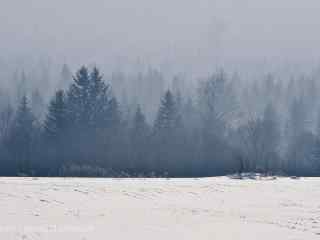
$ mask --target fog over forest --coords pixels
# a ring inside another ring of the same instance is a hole
[[[303,70],[308,70],[318,63],[320,33],[317,29],[320,18],[318,14],[320,7],[317,0],[309,0],[306,4],[298,0],[278,0],[262,1],[246,0],[242,1],[230,0],[203,0],[195,1],[169,0],[157,1],[139,0],[135,1],[95,0],[91,1],[73,0],[66,1],[32,0],[28,1],[2,0],[0,12],[1,56],[2,65],[7,64],[17,67],[21,65],[35,64],[49,58],[51,64],[67,63],[75,68],[84,63],[89,64],[93,63],[110,71],[116,69],[133,68],[140,64],[153,65],[166,71],[177,72],[190,71],[199,74],[210,72],[217,66],[223,66],[232,70],[245,71],[257,69],[251,64],[259,66],[263,71],[273,71],[287,67],[295,69],[297,65]]]
[[[136,176],[141,175],[200,176],[217,175],[248,171],[257,171],[266,173],[315,176],[320,174],[320,107],[317,98],[320,87],[320,60],[319,1],[311,0],[306,3],[298,0],[240,1],[236,0],[196,1],[168,0],[157,1],[147,0],[88,0],[31,0],[27,1],[1,0],[0,20],[0,139],[2,175],[35,175]]]

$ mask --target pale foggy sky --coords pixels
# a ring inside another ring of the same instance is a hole
[[[320,2],[315,0],[204,0],[73,0],[0,0],[0,34],[1,42],[0,46],[1,58],[5,60],[18,57],[39,56],[44,57],[49,56],[59,62],[66,62],[70,64],[80,64],[95,63],[103,65],[109,63],[118,64],[135,62],[138,57],[141,61],[169,68],[175,66],[182,71],[192,68],[204,71],[214,65],[228,63],[239,64],[249,62],[260,63],[266,61],[281,63],[307,64],[318,60],[320,52]]]

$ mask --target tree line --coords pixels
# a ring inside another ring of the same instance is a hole
[[[24,92],[19,93],[19,102],[15,108],[9,104],[2,108],[0,115],[0,174],[4,176],[78,176],[115,177],[119,176],[148,177],[164,176],[173,177],[193,177],[222,175],[245,172],[258,172],[268,174],[277,174],[315,176],[320,175],[320,131],[319,116],[314,117],[314,126],[310,127],[310,116],[317,112],[314,100],[317,95],[315,82],[290,81],[286,86],[269,76],[260,84],[254,83],[245,87],[235,78],[229,78],[227,74],[220,71],[199,82],[193,95],[177,86],[162,92],[154,119],[150,122],[143,111],[147,110],[142,104],[124,104],[110,84],[106,82],[98,69],[83,67],[68,82],[68,86],[57,90],[47,106],[36,100],[30,105],[30,97]],[[46,107],[42,114],[36,107],[34,103]],[[299,86],[307,86],[307,90],[301,94]],[[37,94],[33,92],[32,99],[41,99]]]

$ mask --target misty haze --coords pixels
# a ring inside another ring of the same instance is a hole
[[[192,239],[317,239],[320,235],[320,102],[318,98],[320,90],[320,1],[278,0],[211,0],[188,1],[176,0],[93,0],[89,1],[79,0],[0,0],[0,239],[63,239]]]

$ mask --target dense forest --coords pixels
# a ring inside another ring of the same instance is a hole
[[[194,177],[222,175],[245,172],[302,176],[320,176],[320,110],[317,98],[320,89],[319,74],[315,73],[302,76],[294,76],[286,81],[275,75],[269,74],[254,81],[246,81],[236,74],[230,74],[220,70],[205,78],[190,82],[183,74],[173,76],[171,81],[166,81],[163,72],[151,69],[131,75],[119,72],[105,76],[95,67],[82,67],[73,75],[66,64],[56,76],[55,87],[46,85],[47,74],[27,74],[23,71],[15,72],[12,82],[14,86],[10,91],[3,87],[0,93],[0,176],[77,176],[116,177]]]

